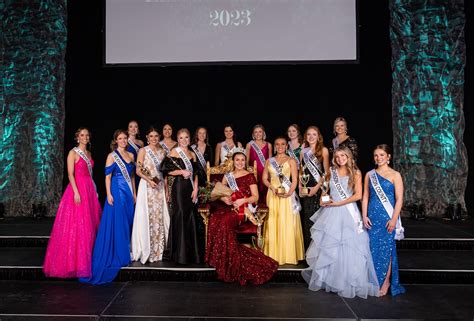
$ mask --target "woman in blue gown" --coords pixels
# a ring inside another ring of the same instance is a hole
[[[376,146],[374,153],[374,160],[377,168],[367,173],[365,177],[364,192],[362,203],[362,210],[364,225],[368,229],[370,242],[370,247],[379,284],[381,285],[380,294],[382,296],[387,294],[389,287],[392,296],[404,293],[406,289],[399,283],[398,264],[395,239],[403,239],[403,229],[399,218],[403,200],[403,182],[400,173],[389,167],[390,157],[390,149],[386,144]]]
[[[117,275],[122,266],[126,266],[131,262],[130,249],[130,240],[132,228],[134,209],[134,202],[136,198],[135,190],[133,154],[126,151],[128,135],[125,131],[117,130],[114,134],[114,139],[111,145],[112,152],[108,155],[105,169],[107,197],[104,207],[98,233],[95,241],[92,258],[92,273],[91,277],[78,279],[82,282],[94,284],[101,284],[113,281]]]
[[[343,297],[352,298],[356,296],[364,298],[368,296],[378,296],[379,287],[370,252],[368,235],[363,226],[360,212],[355,202],[362,198],[362,176],[354,162],[351,151],[346,147],[335,149],[331,170],[330,191],[330,199],[325,203],[321,197],[321,207],[310,219],[315,223],[311,228],[311,236],[312,240],[306,255],[306,260],[309,267],[302,271],[302,276],[308,284],[309,289],[315,291],[322,289],[328,292],[334,292]]]

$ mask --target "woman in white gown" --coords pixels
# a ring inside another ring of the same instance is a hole
[[[150,127],[146,137],[149,144],[145,147],[140,149],[137,158],[137,167],[136,172],[141,178],[138,190],[133,225],[131,242],[132,260],[139,261],[143,264],[148,261],[153,262],[162,260],[163,253],[166,246],[170,222],[170,218],[167,205],[165,193],[165,186],[162,174],[159,170],[160,164],[166,154],[159,142],[159,132],[155,129]],[[143,172],[144,167],[148,173]]]
[[[356,203],[362,196],[362,181],[361,174],[354,162],[351,152],[346,146],[335,150],[331,168],[330,191],[330,199],[326,204],[321,196],[321,207],[310,219],[315,223],[311,228],[311,236],[312,240],[306,254],[306,259],[309,267],[302,271],[302,276],[309,285],[309,289],[315,291],[323,289],[329,292],[334,292],[343,297],[352,298],[356,296],[364,298],[368,296],[378,296],[379,287],[370,251],[368,235],[363,226],[361,215]]]

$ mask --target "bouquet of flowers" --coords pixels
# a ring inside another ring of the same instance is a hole
[[[213,183],[209,183],[205,185],[207,186],[200,186],[198,189],[198,198],[201,204],[205,204],[211,201],[211,193],[214,187],[214,185]]]
[[[238,191],[232,191],[232,189],[226,185],[222,184],[221,182],[217,182],[212,190],[210,194],[210,200],[213,201],[220,199],[222,197],[230,197],[233,203],[238,199],[246,197],[242,192]],[[240,207],[235,209],[236,212],[239,218],[239,222],[243,222],[245,219],[249,219],[253,224],[257,225],[257,221],[255,217],[255,208],[248,204],[244,202]]]

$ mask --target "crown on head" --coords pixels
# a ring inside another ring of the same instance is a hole
[[[236,153],[241,153],[245,155],[246,155],[246,150],[244,148],[240,147],[237,147],[233,148],[231,152],[232,154],[232,155]]]

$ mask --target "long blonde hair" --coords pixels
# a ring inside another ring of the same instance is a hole
[[[336,159],[336,153],[338,152],[342,152],[347,155],[348,160],[346,166],[347,169],[349,173],[349,177],[348,186],[352,191],[354,191],[355,185],[355,176],[356,174],[359,170],[353,157],[353,155],[351,151],[348,147],[339,147],[334,150],[332,164],[335,167],[339,168],[340,166],[337,164]]]

